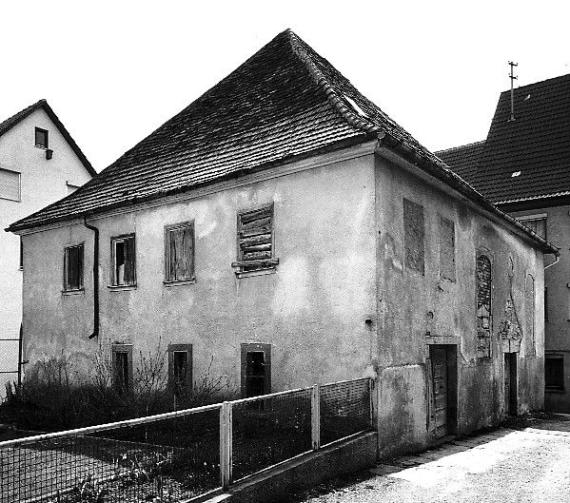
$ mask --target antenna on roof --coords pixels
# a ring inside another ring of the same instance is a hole
[[[514,80],[519,79],[517,78],[519,77],[514,75],[514,67],[518,67],[518,63],[512,61],[507,62],[510,66],[510,71],[509,76],[511,83],[511,95],[510,93],[511,101],[511,110],[510,115],[509,122],[515,120],[514,109]]]

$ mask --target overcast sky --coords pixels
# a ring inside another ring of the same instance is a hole
[[[212,86],[285,28],[292,29],[352,81],[354,85],[432,151],[485,138],[500,91],[509,88],[507,60],[518,61],[519,86],[570,72],[569,8],[562,2],[503,2],[371,1],[320,2],[289,0],[277,3],[268,1],[119,1],[0,1],[0,121],[41,98],[46,98],[98,172]]]

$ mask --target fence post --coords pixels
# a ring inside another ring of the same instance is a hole
[[[227,488],[232,480],[232,403],[227,401],[222,404],[220,411],[220,472],[221,484],[223,488]]]
[[[312,442],[313,450],[317,451],[316,450],[320,449],[321,438],[320,431],[320,385],[316,384],[312,387],[311,402],[311,414],[312,436]]]

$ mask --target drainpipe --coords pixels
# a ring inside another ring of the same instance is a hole
[[[550,264],[549,264],[544,267],[544,271],[545,271],[552,266],[557,264],[559,262],[560,258],[560,254],[557,254],[555,257],[555,261]]]
[[[84,219],[84,226],[94,232],[93,264],[93,290],[94,288],[93,297],[93,332],[89,337],[89,339],[97,338],[99,335],[99,228],[87,223],[86,216]]]

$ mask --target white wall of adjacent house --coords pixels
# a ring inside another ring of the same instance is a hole
[[[20,267],[20,237],[3,230],[14,222],[69,194],[72,187],[81,186],[90,179],[90,175],[78,157],[43,109],[38,109],[0,137],[0,351],[0,399],[4,396],[6,383],[17,379],[19,330],[22,319],[22,271]],[[46,149],[35,145],[35,133],[37,127],[48,132],[48,148],[54,152],[51,159],[46,159]]]

